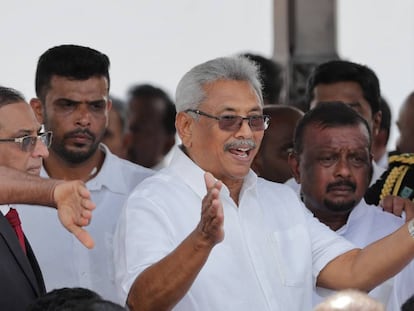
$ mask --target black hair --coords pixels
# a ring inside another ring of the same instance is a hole
[[[245,53],[240,55],[245,57],[254,62],[258,66],[260,79],[262,83],[262,91],[263,99],[269,104],[279,104],[280,95],[283,85],[283,71],[281,65],[271,59],[264,57],[260,55],[249,53]]]
[[[322,128],[330,128],[344,126],[353,126],[363,124],[366,128],[369,135],[369,148],[371,148],[372,139],[371,136],[370,128],[366,120],[362,117],[354,110],[347,105],[341,102],[326,102],[317,104],[315,108],[308,111],[301,120],[299,120],[294,133],[294,152],[299,155],[303,152],[304,136],[305,130],[311,125],[316,125]]]
[[[162,124],[163,124],[167,133],[174,135],[176,132],[175,124],[176,112],[175,104],[174,103],[165,91],[162,90],[162,89],[149,84],[142,84],[140,85],[136,85],[130,88],[129,93],[128,91],[129,103],[134,97],[158,98],[162,99],[165,104],[165,111],[163,120]]]
[[[379,81],[374,71],[366,66],[351,62],[342,60],[333,60],[321,64],[315,67],[308,78],[306,90],[306,101],[307,109],[309,109],[314,96],[314,90],[317,85],[322,84],[331,84],[341,82],[355,82],[361,87],[364,97],[370,105],[372,113],[373,114],[379,111],[381,106],[380,101],[380,88]]]
[[[77,80],[85,80],[94,77],[104,76],[108,81],[108,93],[110,81],[109,72],[110,62],[108,57],[104,54],[91,48],[77,45],[61,45],[49,49],[41,55],[38,61],[36,72],[35,87],[37,97],[43,100],[50,85],[51,78],[55,75]]]
[[[55,289],[38,298],[27,307],[26,311],[101,311],[118,311],[127,310],[120,305],[104,299],[98,294],[90,289],[78,287],[70,288],[63,288]]]
[[[401,307],[401,311],[410,311],[414,310],[414,295],[412,296],[405,301]]]
[[[380,129],[386,130],[387,134],[387,142],[388,140],[390,135],[391,119],[392,118],[390,109],[389,105],[386,100],[382,97],[381,98],[381,110],[382,114],[380,126]]]

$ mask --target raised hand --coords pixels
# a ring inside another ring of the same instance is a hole
[[[88,248],[93,248],[94,242],[92,238],[86,230],[82,228],[90,223],[92,216],[92,212],[96,206],[91,200],[90,193],[82,181],[76,180],[72,181],[58,182],[54,189],[53,196],[57,207],[59,220],[66,229],[76,236],[76,237],[82,244]]]
[[[405,220],[408,221],[414,217],[414,203],[408,199],[403,198],[398,196],[390,195],[389,195],[385,197],[385,198],[381,200],[379,205],[386,211],[392,213],[397,216],[402,216],[403,212],[405,213]]]
[[[212,174],[207,172],[204,176],[207,192],[205,196],[202,201],[202,205],[201,218],[199,223],[197,229],[202,235],[205,240],[209,242],[213,246],[220,242],[224,239],[224,231],[223,227],[224,221],[223,207],[219,197],[219,194],[222,186],[222,182],[214,178]]]

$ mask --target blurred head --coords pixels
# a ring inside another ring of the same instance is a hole
[[[325,299],[322,303],[318,304],[314,309],[314,311],[385,311],[385,307],[379,302],[372,298],[366,293],[356,290],[350,289],[345,290],[341,290]]]
[[[151,168],[159,164],[175,144],[175,133],[176,135],[175,122],[176,112],[174,104],[168,95],[161,89],[148,84],[133,86],[129,92],[127,129],[125,137],[125,142],[128,160],[146,167]]]
[[[397,126],[400,134],[396,144],[396,148],[399,153],[414,153],[414,121],[413,123],[414,115],[414,91],[406,99],[400,109],[397,122]]]
[[[291,106],[277,105],[270,105],[268,106],[264,106],[263,113],[270,116],[271,120],[270,124],[264,135],[259,151],[254,160],[252,167],[259,176],[271,181],[283,183],[293,176],[288,165],[288,159],[289,153],[293,151],[293,137],[296,124],[303,116],[303,112]]]
[[[61,288],[53,290],[38,298],[32,303],[28,307],[27,311],[42,311],[46,310],[51,311],[114,311],[126,310],[119,305],[102,299],[97,293],[88,289],[75,287],[76,288]]]
[[[377,135],[373,139],[372,150],[374,161],[378,162],[384,155],[387,151],[387,146],[390,135],[391,117],[391,113],[390,108],[388,104],[385,99],[381,97],[381,121],[379,131]]]
[[[87,160],[97,152],[99,144],[102,140],[108,123],[108,114],[111,107],[111,102],[109,98],[109,60],[106,55],[87,47],[72,45],[61,45],[47,50],[39,59],[36,72],[36,90],[37,98],[31,100],[31,104],[40,122],[44,123],[46,129],[54,132],[54,140],[51,147],[51,153],[69,163],[78,164]]]
[[[120,99],[111,98],[112,104],[111,110],[109,112],[109,118],[108,125],[105,132],[102,142],[110,149],[112,153],[122,158],[125,158],[125,148],[123,142],[124,138],[125,118],[125,105]]]
[[[371,142],[371,136],[367,122],[358,113],[341,103],[323,103],[306,113],[297,126],[294,141],[294,151],[289,160],[295,178],[301,185],[302,198],[305,204],[315,215],[322,214],[340,214],[347,215],[359,203],[368,187],[371,176],[371,156],[370,152]]]
[[[260,79],[262,84],[262,89],[264,104],[267,105],[279,104],[280,96],[283,86],[283,71],[281,66],[270,58],[267,58],[257,54],[245,53],[240,55],[246,57],[252,61],[258,66]]]
[[[10,88],[0,87],[0,165],[12,168],[34,175],[39,175],[42,164],[42,159],[48,157],[48,146],[51,139],[51,134],[45,134],[41,136],[41,125],[37,120],[30,106],[19,92]]]
[[[334,60],[318,65],[311,73],[308,79],[306,94],[307,102],[310,109],[314,108],[317,103],[326,102],[343,102],[358,112],[369,124],[373,137],[375,137],[378,133],[381,121],[380,100],[380,90],[379,81],[376,75],[371,69],[366,66],[347,61],[339,60]]]
[[[259,147],[264,133],[265,125],[265,120],[262,115],[262,108],[263,104],[259,79],[256,66],[246,58],[240,57],[227,57],[212,60],[197,66],[184,75],[178,85],[176,95],[176,105],[178,113],[176,123],[177,130],[183,144],[185,151],[192,160],[204,170],[210,172],[225,183],[241,183],[248,172]],[[236,116],[250,119],[241,119]]]
[[[412,296],[404,302],[402,306],[401,307],[401,311],[410,311],[414,310],[414,295]]]

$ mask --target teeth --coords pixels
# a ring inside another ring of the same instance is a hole
[[[238,148],[237,150],[244,152],[246,152],[250,149],[248,148]]]

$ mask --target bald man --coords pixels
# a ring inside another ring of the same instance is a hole
[[[385,307],[378,301],[377,301],[364,292],[352,289],[346,289],[338,292],[329,297],[324,301],[315,307],[314,311],[354,311],[358,310],[373,311],[385,311]]]
[[[297,121],[301,119],[303,115],[302,111],[291,106],[279,105],[270,105],[264,107],[263,114],[271,116],[271,121],[269,126],[265,133],[261,146],[252,166],[257,175],[271,181],[283,183],[293,176],[292,175],[288,163],[288,155],[293,147],[293,137],[294,131]]]
[[[402,153],[414,153],[414,142],[413,138],[414,132],[414,124],[413,120],[414,114],[414,92],[412,92],[406,99],[400,109],[397,124],[400,134],[399,138],[398,138],[396,146],[397,152]]]

